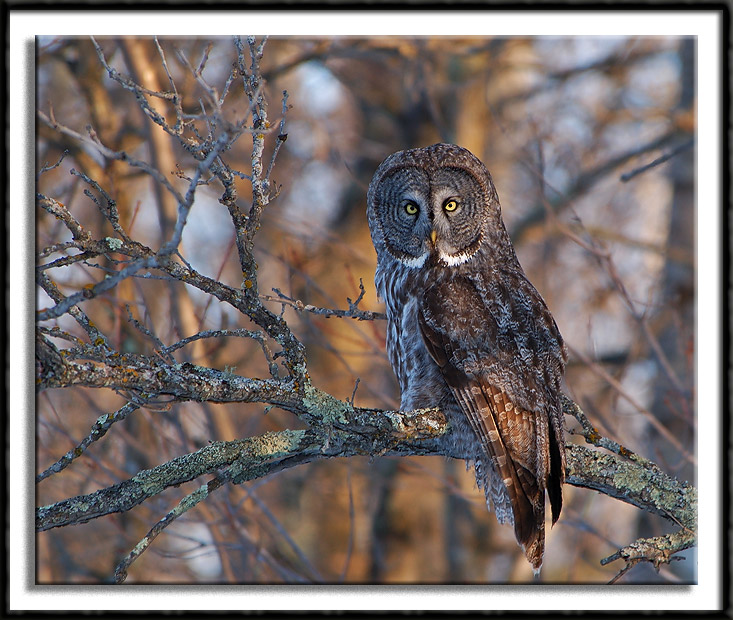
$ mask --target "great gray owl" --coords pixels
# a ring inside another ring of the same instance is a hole
[[[388,319],[387,352],[401,388],[401,410],[440,406],[454,431],[448,437],[450,453],[474,462],[477,482],[501,522],[513,523],[516,537],[536,575],[542,565],[545,537],[545,489],[549,495],[553,525],[560,515],[565,467],[563,424],[560,392],[566,357],[565,345],[546,303],[524,274],[503,223],[497,192],[486,166],[466,149],[448,143],[397,152],[386,158],[377,169],[368,189],[367,219],[378,259],[375,280],[379,296],[385,301]]]

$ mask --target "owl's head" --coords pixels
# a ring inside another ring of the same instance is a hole
[[[491,177],[483,163],[466,149],[455,145],[441,143],[424,148],[401,151],[390,155],[380,164],[369,186],[367,201],[367,215],[373,242],[378,253],[385,251],[406,266],[414,268],[422,267],[432,254],[442,265],[452,267],[468,262],[477,254],[489,229],[498,225],[502,228],[499,202]]]

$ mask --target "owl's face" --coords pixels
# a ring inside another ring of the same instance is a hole
[[[385,160],[376,173],[369,190],[369,220],[375,242],[381,241],[384,247],[393,257],[409,267],[420,268],[432,254],[445,266],[456,266],[469,261],[478,252],[484,237],[489,212],[499,205],[492,199],[495,195],[488,173],[482,163],[467,151],[453,145],[436,145],[426,148],[398,153]]]

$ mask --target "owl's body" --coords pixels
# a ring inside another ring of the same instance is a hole
[[[475,462],[476,478],[500,521],[513,523],[517,539],[536,572],[543,558],[545,490],[550,498],[553,523],[558,518],[562,502],[561,488],[564,478],[564,446],[560,388],[566,355],[563,341],[545,302],[523,273],[502,221],[498,199],[490,176],[483,164],[466,150],[453,145],[439,144],[427,148],[398,152],[384,160],[375,174],[368,193],[368,220],[378,259],[375,281],[378,293],[385,302],[388,316],[387,353],[401,388],[401,410],[439,406],[453,427],[445,452]]]

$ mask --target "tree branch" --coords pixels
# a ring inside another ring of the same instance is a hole
[[[211,402],[261,402],[279,406],[298,415],[311,426],[308,430],[284,431],[228,442],[216,442],[150,470],[143,471],[127,481],[88,495],[67,500],[38,509],[36,526],[41,530],[87,521],[109,513],[125,511],[167,488],[225,468],[234,468],[227,476],[235,484],[262,477],[297,464],[328,458],[367,455],[439,454],[463,459],[472,456],[448,451],[438,439],[450,432],[445,416],[437,410],[402,412],[356,408],[307,383],[301,384],[291,378],[276,380],[251,379],[187,363],[171,364],[140,355],[126,354],[109,361],[98,356],[91,363],[72,359],[81,354],[65,352],[55,364],[53,378],[46,381],[45,387],[64,387],[75,385],[132,390],[144,394],[168,394],[180,400],[205,400]],[[596,490],[671,520],[682,528],[675,536],[664,538],[665,545],[653,555],[654,541],[642,540],[620,550],[605,561],[623,557],[629,563],[648,559],[657,567],[674,553],[695,545],[697,528],[697,489],[664,474],[655,464],[612,442],[602,439],[595,429],[586,425],[586,441],[612,450],[617,454],[608,454],[574,445],[567,445],[567,482],[575,486]],[[575,403],[566,398],[563,405],[566,413],[584,421],[585,416]],[[49,362],[42,357],[42,368],[49,368]]]
[[[328,395],[321,393],[311,397],[311,403],[330,403],[319,411],[311,404],[310,415],[317,416],[324,422],[317,429],[281,431],[227,442],[213,442],[193,453],[178,457],[152,469],[142,471],[126,481],[83,496],[79,496],[38,508],[36,512],[36,527],[38,531],[82,523],[115,512],[124,512],[169,488],[228,467],[227,477],[235,484],[257,479],[296,465],[327,458],[366,455],[440,454],[433,441],[447,431],[447,424],[443,415],[437,410],[419,410],[409,413],[350,408],[347,403],[334,400],[343,410],[335,416]]]

